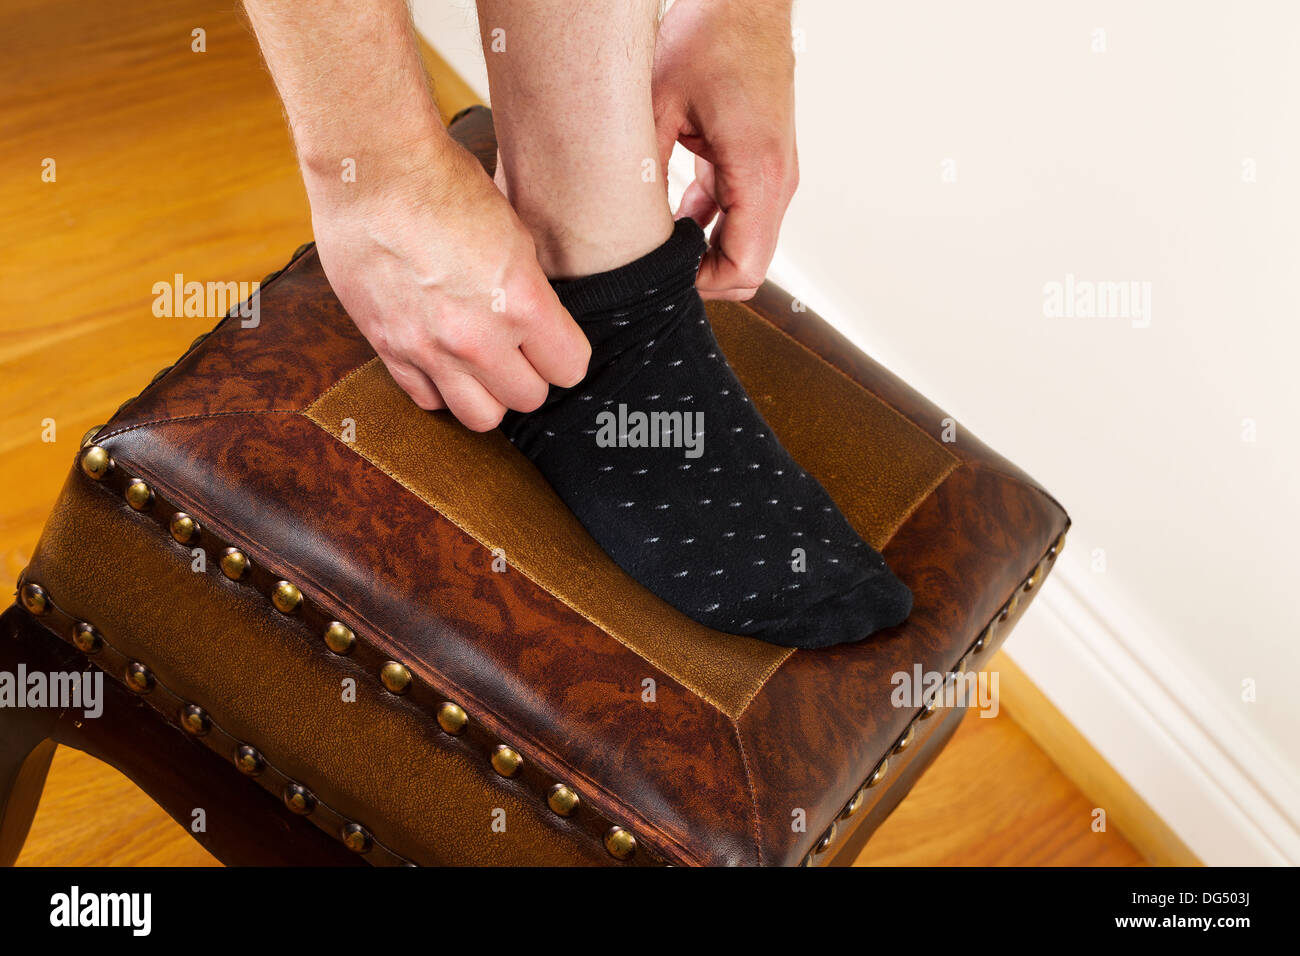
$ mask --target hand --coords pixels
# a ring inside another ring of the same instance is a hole
[[[359,169],[356,183],[341,183],[334,168],[318,177],[305,168],[317,246],[324,270],[340,302],[400,385],[422,409],[447,408],[471,430],[486,431],[498,425],[507,409],[529,412],[543,404],[550,384],[571,388],[584,377],[591,349],[581,330],[559,302],[537,262],[533,239],[499,190],[472,156],[449,139],[397,151],[401,158],[395,168]]]
[[[665,168],[675,142],[680,142],[696,156],[695,179],[685,191],[676,216],[690,216],[703,226],[719,217],[696,281],[703,298],[746,300],[761,286],[775,251],[780,225],[798,182],[793,95],[793,57],[789,0],[677,0],[662,20],[657,41],[652,89],[661,163]]]

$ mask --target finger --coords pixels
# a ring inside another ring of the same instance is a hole
[[[470,371],[495,399],[506,408],[524,412],[534,411],[545,401],[550,387],[520,350],[515,349],[488,364]]]
[[[507,409],[490,394],[486,388],[472,376],[460,370],[452,370],[439,375],[437,384],[447,407],[456,418],[469,429],[478,432],[484,432],[498,426]]]
[[[440,392],[427,375],[414,366],[401,362],[385,360],[385,364],[392,378],[413,400],[421,408],[427,410],[438,410],[447,407]]]
[[[705,188],[699,179],[693,181],[685,190],[678,207],[676,214],[677,219],[688,217],[692,219],[702,228],[707,228],[719,211],[719,207],[714,199]]]
[[[529,324],[527,334],[520,344],[520,352],[545,381],[564,388],[573,387],[585,377],[592,349],[582,330],[560,303],[550,285],[546,284],[538,293],[538,309],[545,313]]]
[[[757,208],[739,200],[724,210],[712,233],[709,252],[702,262],[697,281],[701,294],[737,292],[752,294],[762,283],[775,252],[779,226],[785,208]]]

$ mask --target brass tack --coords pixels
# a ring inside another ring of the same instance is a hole
[[[508,778],[516,775],[523,763],[523,758],[517,751],[504,744],[500,744],[494,750],[491,757],[491,763],[495,771],[500,775]]]
[[[866,788],[864,787],[858,790],[844,807],[840,814],[840,819],[847,820],[856,814],[861,808],[866,798]]]
[[[81,459],[81,466],[84,473],[95,480],[101,480],[112,470],[113,461],[107,450],[100,446],[92,445],[83,452]]]
[[[980,653],[991,643],[995,632],[995,623],[990,623],[984,630],[972,648],[972,653]]]
[[[924,707],[920,715],[920,720],[926,720],[932,717],[938,710],[942,696],[942,688],[931,697],[931,698]]]
[[[607,850],[615,859],[624,860],[629,858],[636,852],[637,842],[633,834],[620,826],[612,826],[607,832],[604,839],[604,843]]]
[[[454,736],[463,733],[468,723],[467,713],[459,706],[451,702],[443,702],[440,706],[437,713],[437,721],[444,732]]]
[[[236,548],[231,547],[224,550],[220,559],[220,565],[223,572],[229,579],[237,581],[248,575],[251,563],[244,553]]]
[[[283,613],[288,614],[293,613],[301,606],[302,596],[300,589],[288,581],[280,580],[276,585],[272,598],[274,606]]]
[[[902,753],[911,745],[914,740],[916,733],[916,728],[915,723],[909,725],[907,729],[894,748],[894,753]]]
[[[30,614],[37,615],[44,615],[49,609],[49,599],[45,591],[39,584],[27,583],[22,588],[21,597],[23,605]]]
[[[834,840],[837,833],[837,826],[833,821],[831,826],[815,846],[813,850],[813,855],[819,855],[825,852]]]
[[[240,771],[246,775],[253,776],[260,774],[264,768],[264,761],[259,751],[247,744],[243,744],[237,747],[235,754],[235,764]]]
[[[411,675],[409,669],[399,662],[389,661],[383,665],[380,674],[380,678],[385,688],[394,694],[399,695],[407,693],[411,684]]]
[[[954,673],[959,674],[964,674],[969,668],[971,655],[968,653],[961,658],[954,667]]]
[[[106,426],[102,424],[91,427],[87,432],[85,432],[81,440],[80,447],[85,448],[99,431]]]
[[[344,655],[351,652],[355,644],[355,633],[345,625],[337,621],[331,621],[327,627],[324,634],[325,643],[330,650],[337,654]]]
[[[366,829],[358,823],[351,822],[344,825],[341,830],[342,841],[349,849],[357,853],[363,854],[369,851],[372,845],[372,838]]]
[[[1054,559],[1058,556],[1065,546],[1067,532],[1063,531],[1058,537],[1052,546],[1049,551],[1049,558]]]
[[[170,518],[169,529],[172,536],[178,543],[187,544],[195,542],[200,536],[200,528],[199,523],[189,515],[183,512],[177,512]]]
[[[149,692],[154,687],[154,678],[151,672],[146,666],[139,662],[132,661],[126,666],[125,677],[128,687],[132,690],[141,694]]]
[[[184,705],[181,712],[181,719],[182,727],[193,736],[203,736],[210,730],[211,722],[204,709],[193,703]]]
[[[1007,603],[999,615],[998,620],[1005,621],[1010,615],[1014,614],[1018,607],[1020,602],[1019,592],[1017,591]]]
[[[316,806],[316,798],[308,788],[296,782],[291,782],[285,786],[283,797],[284,802],[291,811],[300,815],[310,814]]]
[[[569,817],[575,812],[580,803],[580,799],[575,791],[563,784],[556,784],[551,789],[548,795],[548,805],[555,813],[563,817]]]
[[[884,758],[877,766],[865,784],[865,788],[871,788],[876,786],[884,777],[888,770],[889,763],[888,758]]]
[[[136,511],[142,511],[149,507],[153,499],[152,489],[142,480],[137,478],[130,481],[125,491],[125,497],[129,505]]]
[[[102,649],[102,642],[99,634],[93,626],[85,622],[79,622],[74,629],[73,642],[78,649],[87,654],[94,654]]]

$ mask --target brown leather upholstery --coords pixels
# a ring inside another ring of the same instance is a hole
[[[66,639],[80,620],[96,626],[106,647],[95,659],[118,679],[130,660],[146,664],[156,684],[144,697],[166,718],[188,702],[203,707],[214,729],[201,742],[228,759],[240,742],[257,747],[268,769],[259,782],[274,793],[297,781],[318,798],[312,821],[336,833],[351,820],[365,826],[372,863],[616,863],[604,844],[611,825],[629,829],[639,846],[624,863],[791,864],[803,862],[884,758],[903,744],[856,816],[839,824],[839,834],[888,809],[882,796],[910,760],[930,760],[952,723],[890,706],[890,676],[914,666],[943,671],[986,659],[1042,581],[1068,522],[1061,507],[1031,480],[959,429],[954,444],[941,441],[943,414],[770,285],[751,305],[712,304],[708,313],[730,362],[779,437],[916,594],[909,621],[860,644],[799,653],[702,628],[636,585],[599,550],[528,462],[497,433],[477,435],[406,400],[333,297],[313,248],[306,247],[260,291],[260,324],[252,329],[229,317],[93,436],[115,464],[99,481],[74,468],[22,582],[42,587],[50,608],[38,619]],[[455,127],[488,163],[493,151],[487,111],[477,110]],[[355,651],[337,655],[321,639],[329,621],[343,622],[357,634]],[[218,567],[225,548],[238,547],[253,563],[247,578],[231,581]],[[436,720],[443,701],[454,701],[470,715],[465,733],[449,735]],[[546,798],[555,784],[570,786],[583,801],[571,817],[550,810]],[[281,578],[301,588],[303,606],[284,614],[268,598]],[[490,763],[498,743],[521,753],[524,767],[507,780]],[[199,541],[179,544],[167,530],[177,510],[197,519]],[[379,678],[389,660],[409,668],[410,690],[393,694]],[[147,482],[154,497],[138,512],[123,498],[135,478]],[[507,571],[493,570],[493,549],[503,549]],[[356,682],[355,703],[341,697],[348,678]],[[505,810],[505,833],[492,827],[497,809]],[[797,809],[807,814],[806,829],[790,826]],[[192,570],[196,546],[207,567]]]

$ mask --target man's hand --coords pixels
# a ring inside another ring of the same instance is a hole
[[[245,0],[245,6],[288,114],[312,210],[313,225],[322,266],[339,300],[400,385],[423,409],[447,408],[469,428],[482,432],[498,425],[506,410],[532,411],[545,400],[549,385],[574,386],[585,376],[591,346],[557,299],[538,262],[533,239],[481,166],[443,130],[421,65],[406,0]]]
[[[661,22],[655,55],[653,97],[661,163],[665,166],[676,141],[696,155],[696,178],[686,190],[677,213],[705,225],[719,217],[696,281],[703,298],[743,300],[751,297],[762,282],[775,251],[780,225],[798,182],[794,124],[793,81],[794,60],[790,29],[791,0],[677,0]]]
[[[432,141],[401,152],[401,168],[377,172],[355,183],[321,182],[306,171],[317,245],[323,267],[338,298],[404,390],[424,409],[448,408],[466,427],[483,432],[499,424],[506,410],[532,411],[545,401],[550,383],[570,388],[584,377],[591,350],[584,334],[560,304],[537,261],[533,240],[507,201],[473,157],[452,142],[435,148]]]

